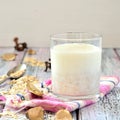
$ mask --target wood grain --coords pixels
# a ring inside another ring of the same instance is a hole
[[[73,116],[73,120],[120,120],[120,83],[119,85],[115,87],[112,91],[101,100],[95,104],[89,106],[73,112],[72,114]],[[9,53],[13,52],[17,54],[15,61],[9,61],[11,62],[3,61],[0,57],[0,75],[6,74],[7,71],[16,65],[23,62],[23,60],[27,57],[33,57],[38,59],[39,60],[43,61],[47,61],[50,56],[49,48],[31,48],[35,50],[36,50],[37,54],[35,55],[28,55],[26,51],[22,52],[18,52],[16,51],[12,48],[6,48],[2,47],[1,49],[0,47],[0,56],[5,53]],[[120,49],[114,49],[110,48],[112,49],[103,49],[102,58],[102,75],[106,75],[110,76],[115,75],[119,77],[120,71]],[[38,67],[37,66],[35,67],[27,65],[27,68],[26,75],[31,75],[35,76],[41,81],[43,81],[50,78],[51,77],[51,73],[49,70],[48,72],[44,72],[44,68]],[[45,116],[47,118],[44,120],[51,120],[54,118],[54,114],[49,112],[49,113],[47,112]],[[2,117],[0,120],[7,119]],[[2,90],[1,86],[0,89],[1,90]],[[11,120],[13,120],[12,118]]]
[[[97,103],[93,105],[91,105],[80,110],[79,113],[79,120],[120,120],[120,106],[119,101],[120,103],[120,98],[119,93],[120,95],[120,89],[119,85],[117,86],[107,95],[101,100]],[[119,76],[120,72],[120,61],[115,51],[113,50],[115,49],[105,49],[103,50],[102,59],[102,75],[109,75],[107,76],[115,75]]]
[[[1,56],[6,53],[13,53],[17,54],[16,57],[17,58],[13,61],[5,61],[0,58],[0,75],[5,74],[6,74],[8,70],[9,70],[21,62],[24,56],[25,52],[19,52],[15,50],[13,49],[15,48],[7,47],[8,48],[4,47],[6,48],[3,47],[1,48],[0,49],[0,56]]]

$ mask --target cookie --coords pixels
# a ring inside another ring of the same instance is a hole
[[[44,94],[43,91],[43,90],[44,89],[40,88],[40,84],[38,82],[34,81],[32,82],[27,82],[27,89],[32,93],[36,95],[41,96]]]
[[[10,61],[15,60],[16,56],[16,54],[12,53],[6,53],[2,55],[1,58],[6,61]]]
[[[30,109],[29,109],[26,114],[27,118],[29,118],[29,120],[44,120],[44,109],[41,107],[35,107]]]
[[[59,110],[55,115],[55,120],[72,120],[72,116],[69,111],[62,109],[64,110]]]
[[[30,49],[27,51],[29,55],[35,55],[36,53],[36,51],[32,49]]]

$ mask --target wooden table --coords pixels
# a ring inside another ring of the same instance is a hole
[[[73,120],[120,120],[120,85],[118,85],[107,95],[100,101],[95,104],[89,106],[73,112]],[[0,75],[6,74],[8,70],[12,68],[17,65],[17,64],[22,63],[26,56],[27,57],[34,57],[42,61],[48,61],[48,59],[50,56],[49,52],[49,48],[31,48],[37,51],[37,54],[35,55],[29,56],[26,51],[20,52],[14,50],[14,48],[2,47],[0,47],[0,56],[5,53],[13,53],[13,52],[17,54],[16,60],[14,61],[6,62],[0,59]],[[103,49],[102,64],[102,75],[115,75],[119,76],[120,72],[120,49],[114,49],[110,48],[108,49]],[[33,67],[27,66],[27,69],[26,74],[36,76],[38,79],[43,80],[50,78],[51,73],[50,71],[46,72],[44,72],[44,70],[38,67]],[[48,113],[49,116],[52,116],[51,119],[52,120],[52,117],[54,117],[54,114]],[[0,120],[4,120],[3,119],[2,117]],[[47,118],[46,120],[48,120]],[[4,119],[5,120],[5,117]]]

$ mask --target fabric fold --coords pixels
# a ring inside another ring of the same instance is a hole
[[[100,100],[106,95],[111,92],[112,89],[119,83],[119,79],[117,77],[113,76],[104,76],[106,77],[101,77],[100,82],[100,96],[98,98],[94,99],[80,100],[64,101],[60,99],[58,98],[60,97],[54,96],[50,91],[47,95],[43,95],[42,99],[41,97],[31,97],[31,99],[29,100],[22,100],[19,96],[15,95],[12,95],[8,97],[4,96],[1,96],[1,101],[5,101],[6,102],[5,106],[7,106],[4,108],[15,109],[13,110],[18,110],[22,108],[33,107],[40,106],[44,108],[45,110],[49,111],[56,112],[61,109],[66,109],[70,111],[70,112],[76,110],[76,109],[84,107],[95,103]],[[43,84],[48,88],[52,85],[52,81],[51,80],[47,80],[42,83]],[[32,96],[32,93],[31,94]]]

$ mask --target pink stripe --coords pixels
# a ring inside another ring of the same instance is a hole
[[[0,96],[0,101],[5,101],[7,99],[3,96]]]
[[[51,85],[52,84],[52,80],[49,79],[44,81],[47,86]]]
[[[109,91],[110,93],[111,87],[108,85],[100,85],[100,92],[104,94],[104,95],[108,93]]]

